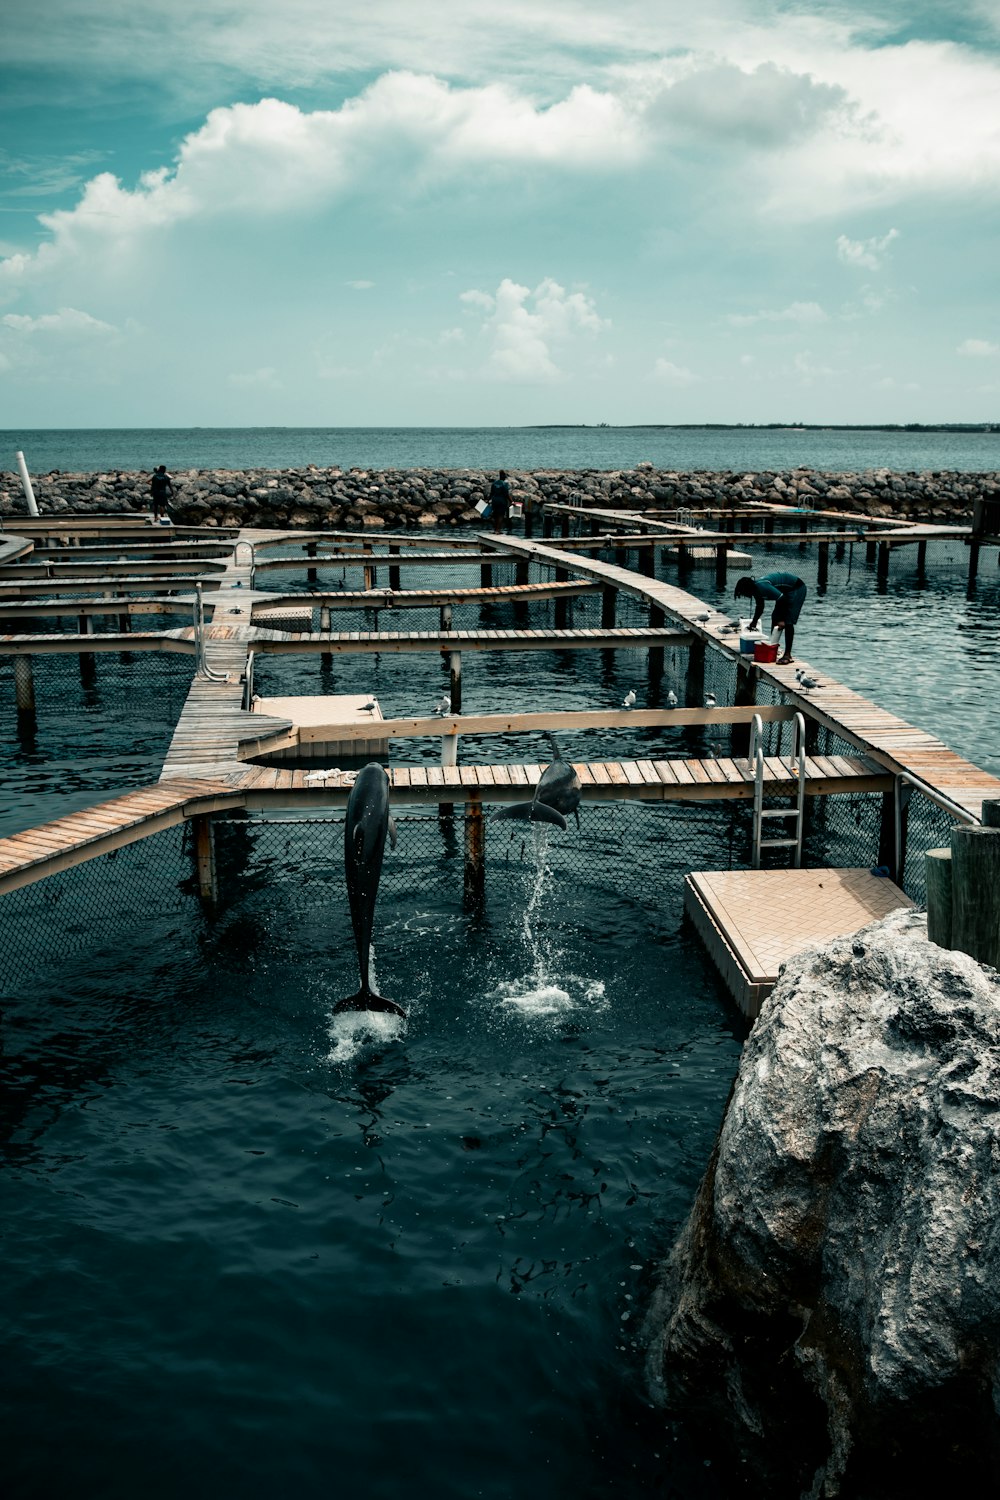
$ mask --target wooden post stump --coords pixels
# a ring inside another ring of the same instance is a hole
[[[390,565],[389,572],[389,587],[393,590],[400,590],[400,571],[399,567]],[[389,549],[390,554],[399,555],[400,551],[399,545],[395,544],[390,544]]]
[[[461,651],[450,651],[449,656],[451,713],[455,714],[460,713],[462,708],[462,688]]]
[[[951,837],[952,873],[952,946],[968,954],[981,963],[1000,968],[1000,827],[961,827],[953,828]]]
[[[212,818],[206,814],[192,818],[192,827],[194,838],[194,852],[198,893],[201,900],[208,905],[213,906],[217,903],[218,895],[214,831]]]
[[[925,857],[925,878],[927,913],[927,932],[929,940],[943,948],[949,949],[953,948],[952,893],[952,868],[950,847],[927,850]]]
[[[36,709],[32,662],[31,656],[14,656],[15,699],[18,717],[35,717]]]
[[[485,898],[485,824],[479,790],[470,790],[465,812],[464,902],[467,908],[478,909],[483,906]]]

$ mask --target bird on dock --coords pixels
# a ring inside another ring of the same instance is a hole
[[[667,706],[672,709],[678,707],[678,698],[676,693],[672,689],[667,692],[666,700]]]
[[[374,698],[360,707],[360,712],[374,712],[378,705],[378,700]]]
[[[819,680],[807,675],[803,675],[799,679],[800,686],[805,690],[809,690],[820,686]]]
[[[450,694],[445,694],[435,705],[433,711],[436,716],[444,716],[450,714],[451,710],[451,699]]]
[[[706,693],[704,699],[704,706],[707,710],[715,707],[717,702],[715,695],[712,693]]]
[[[636,701],[636,693],[634,689],[630,689],[623,700],[623,708],[632,708]]]
[[[699,623],[707,622],[711,617],[710,612],[706,611],[698,614],[694,616],[694,620]]]

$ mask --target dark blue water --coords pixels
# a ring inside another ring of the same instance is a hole
[[[44,1497],[69,1484],[81,1496],[302,1495],[577,1497],[711,1494],[711,1455],[690,1448],[649,1403],[642,1322],[656,1267],[686,1213],[710,1151],[739,1055],[743,1028],[680,912],[683,873],[741,860],[732,812],[671,807],[585,808],[580,828],[539,841],[491,828],[485,912],[463,908],[460,835],[434,818],[401,818],[397,852],[388,854],[375,934],[377,983],[411,1011],[367,1034],[332,1009],[358,983],[343,893],[338,823],[230,824],[218,835],[223,908],[210,920],[190,894],[190,858],[175,830],[0,905],[0,961],[7,966],[0,1029],[0,1200],[6,1493]],[[828,591],[818,593],[814,558],[793,544],[770,555],[809,583],[796,651],[1000,772],[996,552],[984,553],[979,588],[967,598],[963,548],[930,549],[926,578],[900,553],[882,594],[861,550],[831,565]],[[16,737],[10,664],[0,664],[2,833],[154,778],[187,683],[186,661],[134,655],[97,657],[95,683],[84,687],[75,659],[36,660],[39,726],[30,744]],[[643,653],[466,655],[465,709],[613,706],[634,686],[641,707],[684,680],[668,652],[664,679],[651,680]],[[322,671],[316,657],[258,657],[258,692],[377,691],[386,714],[423,712],[442,690],[439,659],[381,654]],[[560,736],[566,755],[646,754],[685,748],[684,733]],[[461,757],[549,758],[535,737],[501,743],[462,740]],[[712,570],[692,571],[687,587],[719,602]],[[427,742],[393,746],[396,761],[437,754]],[[551,620],[552,605],[532,605],[527,624]]]
[[[884,467],[899,471],[957,470],[984,471],[1000,468],[1000,432],[884,432],[860,430],[736,429],[637,427],[528,428],[257,428],[235,429],[9,430],[0,433],[0,465],[15,473],[15,451],[22,450],[33,474],[149,469],[162,462],[172,470],[300,467],[307,465],[373,468],[580,469],[615,470],[646,461],[666,470],[787,470],[801,465],[839,473]]]

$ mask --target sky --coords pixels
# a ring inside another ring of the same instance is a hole
[[[0,107],[0,427],[515,425],[544,423],[975,422],[1000,421],[1000,0],[810,0],[433,0],[6,0]]]

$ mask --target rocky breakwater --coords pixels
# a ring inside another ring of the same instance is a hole
[[[900,474],[881,469],[857,474],[836,474],[807,468],[753,473],[664,471],[645,463],[626,471],[540,471],[511,473],[513,495],[530,509],[544,502],[566,502],[617,510],[736,508],[759,500],[808,509],[833,509],[873,516],[951,523],[968,521],[976,498],[1000,498],[1000,476],[995,473],[936,472]],[[366,531],[445,526],[483,528],[474,503],[488,494],[492,474],[482,470],[343,470],[310,467],[277,471],[174,471],[171,512],[178,523]],[[123,472],[87,474],[53,473],[33,479],[35,494],[41,513],[88,512],[144,512],[149,510],[149,473]],[[0,515],[24,514],[26,506],[17,474],[0,474]]]
[[[654,1313],[654,1374],[669,1408],[698,1436],[715,1465],[725,1449],[754,1494],[877,1497],[940,1493],[948,1483],[980,1484],[995,1493],[1000,1463],[1000,986],[996,972],[927,942],[923,918],[907,911],[789,963],[747,1043],[717,1145],[690,1217],[674,1248]]]

